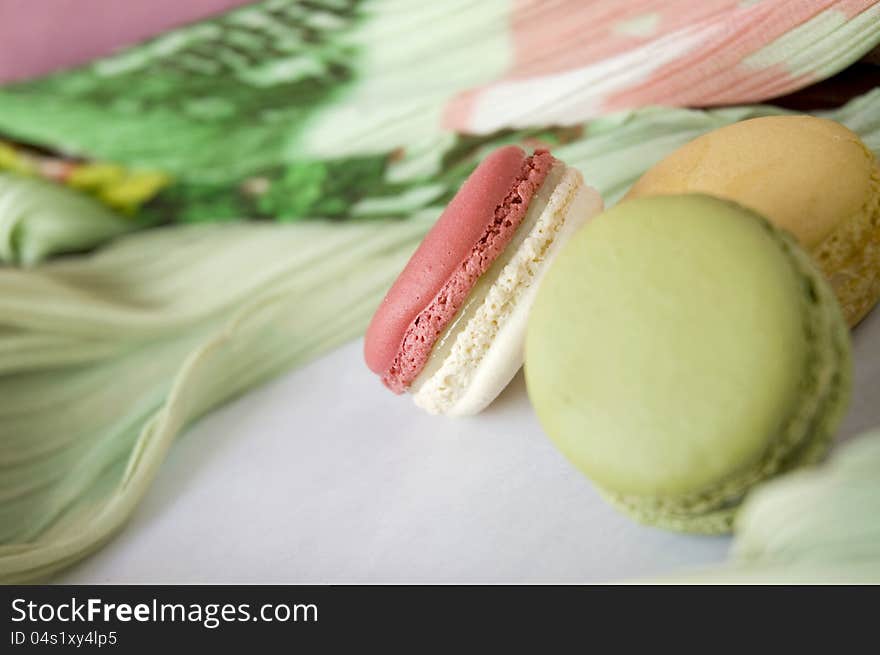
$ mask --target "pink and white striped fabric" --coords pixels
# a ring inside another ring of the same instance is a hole
[[[705,106],[757,102],[794,91],[843,68],[880,40],[880,4],[875,0],[704,0],[630,0],[623,2],[567,0],[516,0],[511,7],[510,27],[512,56],[509,68],[501,78],[456,95],[446,106],[443,123],[451,129],[482,134],[504,127],[521,127],[538,124],[572,124],[615,110],[654,104],[673,106]]]

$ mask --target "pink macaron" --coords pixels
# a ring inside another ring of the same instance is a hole
[[[382,301],[367,330],[364,349],[366,362],[388,388],[397,393],[410,392],[417,405],[432,413],[455,415],[476,414],[494,400],[522,365],[525,325],[538,282],[559,248],[576,229],[602,210],[602,200],[595,190],[585,185],[579,172],[554,158],[547,150],[537,150],[531,156],[515,145],[496,149],[475,169],[438,219]]]

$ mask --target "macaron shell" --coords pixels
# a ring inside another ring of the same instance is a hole
[[[757,464],[782,425],[798,405],[799,386],[810,356],[801,308],[803,283],[759,220],[745,220],[739,207],[706,196],[646,198],[622,203],[591,222],[567,244],[543,281],[530,318],[526,348],[526,376],[530,396],[544,429],[569,459],[601,487],[614,493],[649,496],[694,494]]]
[[[712,487],[687,497],[639,496],[617,494],[599,489],[606,500],[639,522],[666,529],[707,534],[719,534],[731,531],[742,500],[751,487],[772,477],[799,468],[816,464],[828,453],[837,427],[845,414],[850,397],[852,380],[852,363],[849,333],[829,285],[824,283],[809,256],[784,232],[776,231],[775,236],[801,274],[806,292],[803,298],[804,321],[808,328],[813,354],[800,388],[800,404],[759,461],[735,477],[725,479]]]
[[[643,175],[627,194],[626,198],[691,193],[704,193],[732,200],[764,215],[776,225],[790,231],[808,249],[814,249],[841,223],[861,214],[873,192],[871,181],[874,157],[855,133],[835,121],[808,116],[774,116],[757,118],[734,123],[701,136],[678,149]]]
[[[644,174],[629,191],[626,198],[689,193],[705,193],[728,199],[753,209],[795,236],[813,255],[823,273],[831,282],[850,326],[856,325],[880,299],[880,174],[875,156],[853,131],[834,121],[810,116],[777,116],[758,118],[735,123],[701,136],[675,151]]]

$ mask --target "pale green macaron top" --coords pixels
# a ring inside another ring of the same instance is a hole
[[[613,502],[643,522],[684,530],[721,533],[730,527],[736,505],[751,484],[822,456],[846,403],[850,377],[848,332],[832,293],[805,253],[786,235],[749,210],[709,196],[689,195],[631,199],[604,213],[577,234],[557,257],[542,283],[530,317],[526,347],[526,383],[541,424],[563,453]]]

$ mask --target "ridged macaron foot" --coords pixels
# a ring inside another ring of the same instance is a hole
[[[754,118],[720,128],[701,136],[678,149],[646,172],[627,194],[627,198],[688,193],[704,193],[728,199],[751,208],[794,235],[812,255],[831,284],[841,304],[845,318],[851,326],[856,325],[880,299],[880,167],[873,153],[854,132],[837,122],[805,115]]]
[[[706,195],[644,197],[624,202],[600,215],[570,240],[542,281],[528,325],[525,369],[528,392],[544,430],[569,460],[590,478],[608,500],[640,522],[681,531],[716,533],[729,532],[737,506],[750,486],[783,472],[817,461],[825,454],[848,400],[851,377],[849,334],[833,292],[810,258],[791,237],[749,209]]]
[[[396,393],[411,392],[415,403],[430,413],[453,415],[476,414],[494,400],[521,366],[527,318],[539,281],[557,252],[572,234],[603,208],[598,192],[585,185],[580,174],[542,149],[530,155],[517,146],[507,146],[490,153],[468,178],[431,229],[381,303],[368,328],[364,348],[366,363]]]

